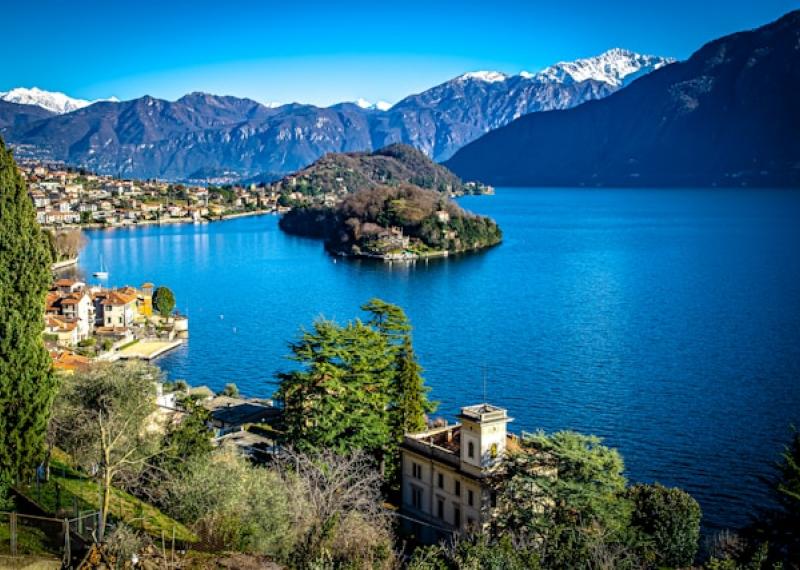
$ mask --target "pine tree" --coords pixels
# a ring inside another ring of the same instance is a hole
[[[437,406],[426,398],[430,389],[426,387],[421,376],[422,368],[417,361],[414,351],[411,333],[412,327],[406,314],[401,307],[374,297],[361,308],[371,315],[368,323],[386,338],[394,360],[392,381],[390,391],[394,433],[393,439],[399,443],[405,433],[423,431],[426,426],[426,414],[434,412]]]
[[[387,302],[377,298],[373,298],[360,308],[371,315],[368,324],[373,327],[386,337],[392,347],[396,349],[403,343],[404,337],[411,333],[411,326],[408,317],[401,307]]]
[[[34,468],[43,455],[45,434],[57,386],[49,356],[42,342],[44,299],[51,279],[50,272],[51,255],[45,234],[36,222],[34,206],[28,196],[26,185],[17,168],[11,153],[0,138],[0,477],[13,482]]]
[[[277,375],[281,382],[277,397],[283,401],[285,441],[304,453],[330,448],[340,453],[360,449],[372,454],[381,461],[389,444],[390,432],[387,414],[392,358],[383,335],[358,321],[343,327],[331,321],[317,320],[312,331],[305,331],[299,341],[289,344],[293,354],[290,358],[301,365],[301,369]]]
[[[406,314],[401,307],[374,297],[361,308],[372,316],[367,323],[386,338],[393,360],[389,397],[389,416],[391,435],[391,442],[387,452],[389,460],[385,465],[385,475],[390,491],[399,492],[401,467],[399,447],[402,443],[405,434],[423,431],[426,426],[426,415],[436,410],[436,404],[428,400],[427,395],[430,389],[425,386],[421,374],[422,368],[417,361],[413,348],[411,333],[412,327]]]

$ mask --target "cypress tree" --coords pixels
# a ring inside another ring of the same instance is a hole
[[[422,431],[426,428],[426,414],[431,413],[436,409],[435,403],[429,401],[427,397],[430,388],[424,385],[424,381],[421,375],[422,368],[416,360],[410,335],[406,334],[397,357],[395,384],[396,400],[397,434],[401,440],[405,433],[414,433]]]
[[[34,207],[28,196],[26,184],[16,166],[11,152],[0,138],[0,478],[12,483],[34,468],[43,455],[45,435],[57,386],[49,356],[43,344],[43,327],[44,299],[51,280],[50,269],[51,255],[45,234],[36,221]]]

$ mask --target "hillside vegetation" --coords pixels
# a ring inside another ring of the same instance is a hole
[[[296,208],[286,214],[280,221],[280,227],[289,233],[324,239],[327,250],[336,254],[389,258],[411,258],[475,250],[495,245],[502,240],[502,232],[493,220],[467,212],[440,193],[407,184],[396,186],[380,186],[360,191],[347,197],[335,207],[316,207]]]
[[[283,193],[298,193],[311,197],[332,193],[343,195],[371,189],[381,186],[396,186],[402,184],[409,184],[447,194],[459,195],[486,192],[488,187],[471,183],[465,183],[448,169],[434,162],[420,151],[404,144],[393,144],[375,152],[337,153],[327,154],[309,166],[290,176],[285,177],[275,184],[277,191]]]

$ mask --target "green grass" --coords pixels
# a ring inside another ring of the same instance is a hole
[[[138,338],[134,340],[121,346],[116,350],[121,351],[140,342]]]
[[[73,469],[61,461],[53,460],[50,481],[40,485],[38,489],[35,484],[16,487],[18,491],[35,502],[50,514],[63,516],[65,511],[71,511],[76,501],[79,510],[97,510],[100,498],[100,488],[98,483]],[[197,538],[186,526],[163,513],[157,508],[118,488],[113,488],[109,511],[112,519],[119,520],[134,528],[142,530],[155,537],[161,537],[162,533],[171,538],[174,528],[176,541],[196,542]],[[56,489],[57,484],[61,488],[59,493]]]
[[[17,529],[17,554],[34,556],[51,555],[55,553],[52,548],[48,539],[44,532],[40,529],[22,525],[18,518]],[[5,555],[10,555],[10,527],[8,522],[6,521],[0,523],[0,554]]]

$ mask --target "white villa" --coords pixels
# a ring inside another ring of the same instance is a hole
[[[418,434],[407,434],[401,447],[402,463],[402,511],[405,516],[404,525],[422,542],[433,542],[451,532],[464,531],[471,527],[484,528],[490,523],[493,499],[487,478],[496,470],[507,450],[513,450],[518,444],[516,437],[507,432],[507,424],[512,420],[505,409],[485,403],[462,408],[458,424],[432,429]]]

